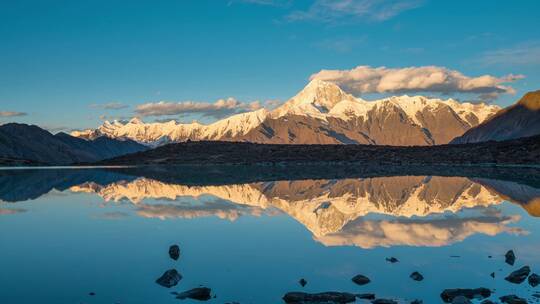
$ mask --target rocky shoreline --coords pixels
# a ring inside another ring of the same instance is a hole
[[[495,141],[471,144],[428,146],[411,146],[407,147],[393,146],[361,145],[299,145],[259,144],[243,142],[228,142],[206,141],[188,142],[165,145],[151,150],[126,155],[98,162],[97,165],[165,165],[188,164],[208,165],[213,164],[306,164],[315,163],[336,164],[345,163],[360,165],[399,166],[430,165],[511,165],[530,166],[540,165],[540,136],[536,136],[500,142]]]

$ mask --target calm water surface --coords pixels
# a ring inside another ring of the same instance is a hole
[[[466,287],[486,287],[496,291],[492,299],[512,292],[530,300],[537,290],[526,284],[514,285],[503,280],[507,273],[528,264],[537,274],[540,270],[540,187],[534,182],[480,178],[425,176],[358,177],[339,179],[276,180],[208,183],[183,179],[147,177],[143,174],[97,170],[0,170],[0,303],[162,303],[193,302],[177,300],[171,291],[184,291],[201,285],[209,287],[216,296],[208,303],[282,303],[281,297],[288,291],[320,292],[333,290],[357,293],[374,293],[381,298],[392,298],[404,304],[419,298],[426,303],[442,303],[438,294],[445,288]],[[173,267],[184,276],[177,286],[168,289],[155,283],[156,278]],[[367,275],[373,282],[359,287],[350,281],[355,274]],[[178,244],[182,250],[178,262],[168,258],[168,246]],[[515,251],[517,260],[514,266],[505,264],[503,255],[509,248]],[[413,271],[419,271],[426,278],[419,283],[408,278]],[[304,288],[298,284],[300,277],[309,281]],[[393,264],[384,260],[395,256],[400,262]]]

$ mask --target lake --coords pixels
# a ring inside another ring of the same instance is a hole
[[[440,294],[444,289],[485,287],[493,290],[492,300],[507,294],[515,294],[534,302],[533,294],[540,291],[526,283],[512,284],[503,279],[511,272],[527,264],[536,273],[540,273],[540,169],[477,172],[472,168],[460,176],[454,167],[451,173],[416,174],[420,171],[384,173],[354,172],[343,174],[326,170],[280,169],[276,172],[263,166],[253,169],[173,168],[129,169],[113,168],[0,170],[0,303],[190,303],[198,301],[176,299],[172,292],[181,292],[200,286],[211,287],[213,297],[208,303],[282,303],[284,294],[291,291],[316,292],[333,291],[376,294],[377,298],[388,298],[404,304],[418,298],[426,303],[442,303]],[[169,288],[157,284],[156,280],[169,269],[175,269],[183,276],[176,286]],[[361,286],[350,281],[357,273],[370,277],[371,283]],[[181,257],[175,261],[168,256],[169,245],[179,244]],[[509,250],[515,251],[516,261],[513,266],[506,263],[504,255]],[[415,271],[421,272],[425,280],[415,281],[408,276]],[[386,259],[394,256],[399,261],[391,264]],[[307,282],[304,288],[298,283],[303,277]],[[370,303],[359,299],[356,303]]]

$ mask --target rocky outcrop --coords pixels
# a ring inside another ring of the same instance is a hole
[[[500,141],[524,137],[533,136],[540,134],[540,90],[538,91],[530,92],[526,94],[514,105],[502,110],[492,117],[479,125],[469,130],[459,137],[451,141],[452,144],[458,144],[480,142],[493,140]]]

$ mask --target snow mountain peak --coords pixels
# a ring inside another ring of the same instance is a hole
[[[101,136],[115,138],[127,138],[150,145],[159,145],[171,142],[180,142],[188,140],[216,140],[247,141],[263,143],[300,143],[309,144],[332,143],[352,143],[398,145],[423,145],[444,144],[487,119],[500,110],[499,106],[482,104],[461,103],[452,99],[444,100],[419,96],[395,96],[372,101],[367,101],[345,92],[337,85],[331,82],[313,79],[300,92],[279,107],[271,111],[264,109],[236,114],[207,125],[195,122],[186,124],[174,121],[147,123],[136,117],[126,123],[116,122],[106,122],[98,128],[93,130],[74,131],[71,135],[89,139]]]

